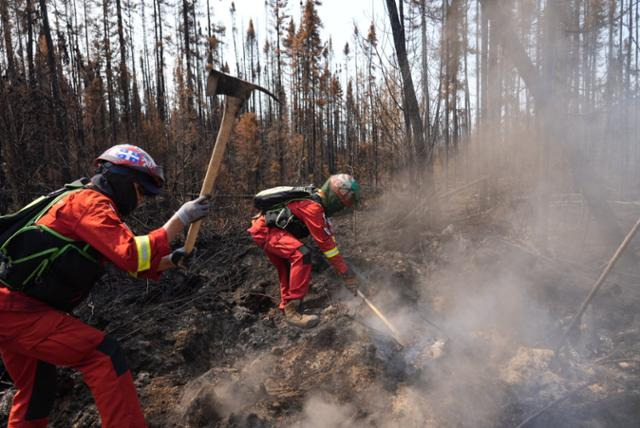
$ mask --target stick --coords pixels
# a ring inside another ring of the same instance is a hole
[[[580,319],[580,318],[595,295],[603,283],[605,279],[636,233],[640,225],[640,218],[638,220],[626,236],[608,263],[598,279],[593,286],[590,292],[564,334],[555,352],[555,356],[557,357],[568,336]]]
[[[359,290],[357,290],[357,293],[372,310],[383,322],[392,333],[392,337],[400,346],[404,348],[405,346],[403,342],[400,338],[400,335],[398,331],[387,319],[375,305]]]
[[[357,290],[357,293],[372,310],[376,314],[392,333],[392,337],[396,342],[399,345],[404,349],[405,345],[398,330],[393,326],[377,307],[359,290]],[[350,267],[356,275],[358,277],[362,280],[368,280],[359,270],[349,263]],[[323,259],[328,266],[329,262],[323,258]]]
[[[528,423],[532,421],[550,409],[564,401],[579,391],[589,386],[594,384],[596,382],[591,382],[579,386],[565,394],[565,395],[557,399],[538,411],[528,417],[515,428],[521,428],[525,427]]]

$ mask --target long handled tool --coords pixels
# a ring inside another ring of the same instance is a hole
[[[575,327],[589,304],[599,289],[619,258],[622,254],[640,227],[640,218],[638,220],[626,236],[611,258],[603,271],[593,286],[590,292],[582,304],[578,312],[574,317],[572,321],[562,337],[560,342],[555,352],[556,359],[561,349],[570,333]]]
[[[399,345],[404,348],[406,346],[402,340],[398,331],[388,320],[376,306],[359,290],[357,290],[357,295],[363,299],[363,300],[372,310],[387,327],[392,333],[392,337],[397,343]]]
[[[359,290],[357,290],[357,294],[369,307],[375,314],[385,325],[389,330],[391,332],[391,336],[398,345],[403,348],[405,347],[404,341],[402,340],[399,332],[376,306]],[[368,278],[358,269],[353,266],[353,264],[349,263],[351,269],[359,279],[361,281],[368,282]],[[329,262],[323,256],[322,260],[329,266]]]
[[[243,103],[247,100],[254,89],[264,92],[278,101],[277,97],[267,90],[259,86],[215,70],[210,70],[207,82],[206,95],[213,96],[220,94],[225,95],[224,113],[210,160],[199,196],[210,196],[212,192],[220,167],[224,152],[232,130],[235,118]],[[193,249],[202,221],[196,221],[190,225],[184,246],[185,253],[189,254]]]
[[[362,298],[367,305],[385,325],[391,333],[392,337],[396,342],[399,345],[404,348],[405,344],[401,337],[399,332],[376,306],[359,290],[357,290],[357,295]],[[368,278],[358,269],[350,263],[349,264],[351,269],[361,281],[368,282]]]

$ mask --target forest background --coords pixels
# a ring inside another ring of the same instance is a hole
[[[1,0],[0,13],[0,212],[4,212],[79,176],[91,174],[91,160],[110,145],[127,142],[145,147],[166,170],[169,198],[183,200],[198,190],[222,115],[222,101],[205,95],[206,69],[213,67],[266,87],[280,98],[281,104],[257,93],[248,100],[239,118],[217,187],[219,198],[229,201],[272,185],[322,183],[327,174],[340,171],[354,174],[369,192],[396,186],[413,190],[439,187],[446,190],[460,173],[483,157],[492,157],[492,171],[514,162],[500,142],[524,141],[538,149],[526,161],[543,177],[551,178],[550,168],[572,171],[570,188],[583,193],[595,216],[605,220],[608,214],[604,200],[613,196],[632,199],[639,195],[637,98],[640,91],[638,32],[639,0],[443,0],[381,0],[378,16],[366,29],[355,25],[345,46],[334,46],[319,17],[320,1],[301,1],[300,16],[293,16],[289,0],[257,1],[256,13],[267,14],[268,31],[258,35],[251,19],[246,28],[238,28],[234,10],[220,10],[220,3],[212,0]],[[445,182],[433,183],[433,171],[447,171]],[[392,47],[380,49],[381,39],[391,41]],[[215,17],[232,16],[223,24]],[[451,162],[466,155],[464,164]]]

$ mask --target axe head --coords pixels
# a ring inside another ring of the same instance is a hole
[[[248,99],[252,91],[256,89],[267,94],[279,102],[278,98],[265,88],[259,86],[238,78],[226,74],[214,69],[210,69],[207,81],[206,93],[208,96],[223,95],[238,98],[244,101],[244,100]]]

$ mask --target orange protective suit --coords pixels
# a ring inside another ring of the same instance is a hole
[[[104,427],[122,428],[147,427],[133,382],[121,348],[113,338],[70,315],[17,291],[0,287],[0,351],[4,364],[18,391],[14,396],[8,424],[9,428],[28,427],[44,427],[55,396],[55,366],[71,367],[81,372],[84,380],[92,392]],[[111,199],[94,190],[86,189],[70,194],[54,205],[38,222],[66,237],[89,244],[115,265],[135,275],[153,278],[159,277],[158,268],[161,258],[170,253],[166,231],[160,228],[144,236],[135,236],[119,217]]]
[[[311,277],[311,250],[292,234],[280,228],[266,226],[264,214],[252,219],[252,226],[248,230],[256,244],[262,248],[269,259],[276,267],[279,277],[281,297],[279,306],[282,310],[288,301],[302,298],[307,294]],[[320,203],[313,200],[301,200],[288,203],[287,206],[295,217],[304,223],[309,233],[320,249],[338,273],[345,273],[348,269],[344,260],[338,249],[330,224]]]

